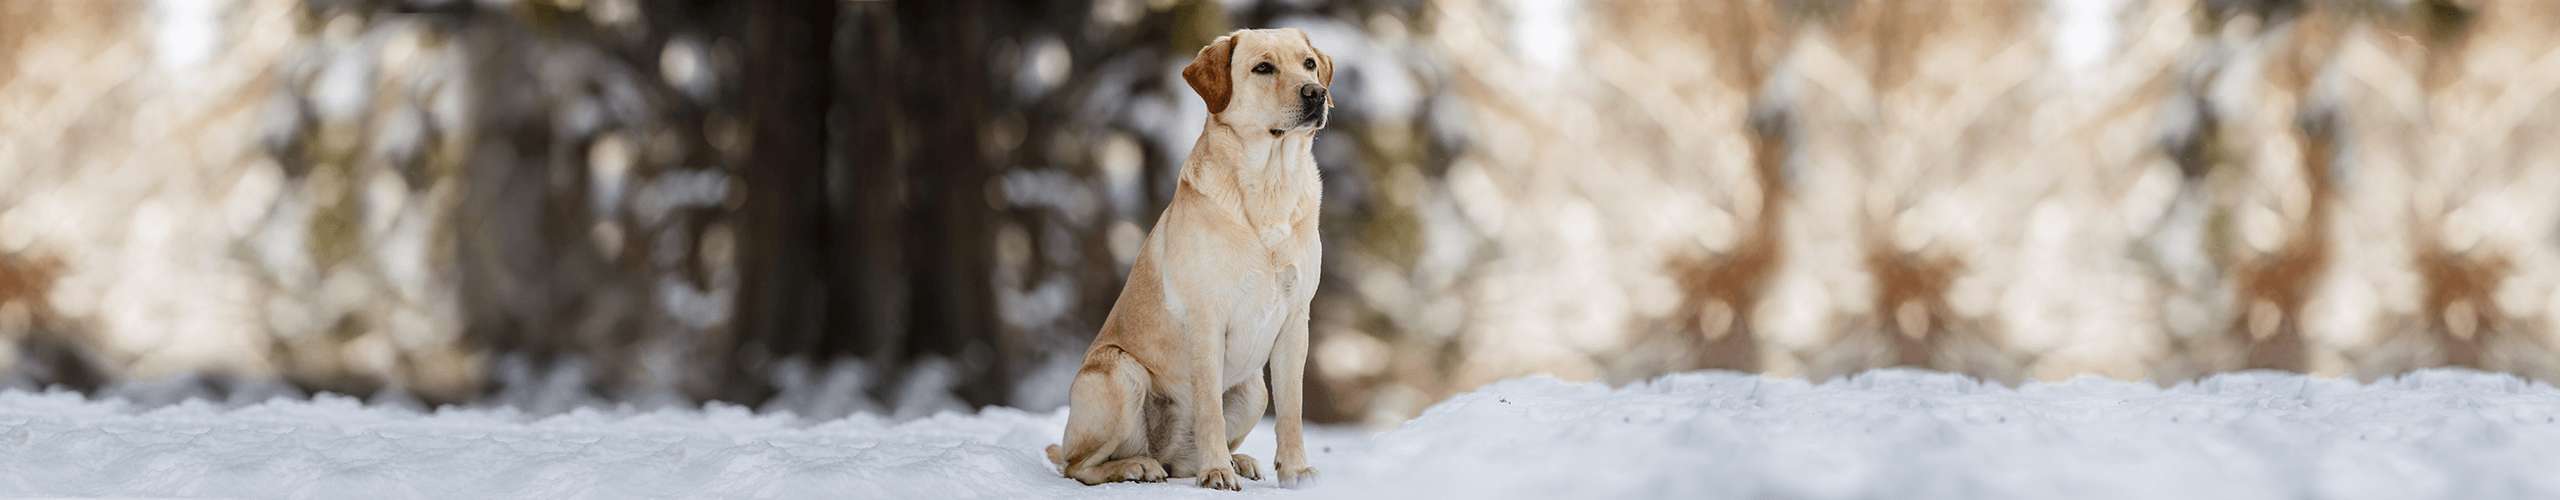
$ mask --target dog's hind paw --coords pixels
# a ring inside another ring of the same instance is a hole
[[[1262,480],[1263,476],[1255,459],[1245,454],[1237,453],[1232,455],[1232,464],[1236,473],[1245,479],[1256,481]]]
[[[1202,471],[1198,474],[1200,487],[1232,491],[1241,491],[1241,483],[1233,471],[1225,468],[1215,468]]]
[[[1151,458],[1139,457],[1134,457],[1116,461],[1109,465],[1119,468],[1114,473],[1115,481],[1161,482],[1168,477],[1166,471],[1159,462]]]

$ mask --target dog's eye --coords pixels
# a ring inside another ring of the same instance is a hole
[[[1309,70],[1314,70],[1318,67],[1316,61],[1312,58],[1307,58],[1303,63],[1304,67]]]
[[[1277,69],[1271,64],[1267,62],[1260,63],[1251,70],[1256,74],[1273,74]]]

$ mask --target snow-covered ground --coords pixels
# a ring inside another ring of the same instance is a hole
[[[1889,370],[1824,384],[1729,373],[1681,374],[1619,388],[1538,378],[1505,381],[1442,403],[1399,428],[1373,435],[1341,428],[1313,431],[1309,448],[1320,481],[1297,491],[1253,481],[1241,495],[1389,498],[2560,498],[2560,390],[2502,375],[2436,370],[2371,384],[2270,373],[2225,375],[2173,388],[2091,379],[2010,389],[1945,374]],[[698,411],[617,412],[586,409],[539,418],[504,410],[413,411],[327,396],[235,407],[196,402],[154,408],[63,393],[11,392],[0,401],[0,495],[438,498],[844,497],[863,498],[1220,498],[1239,494],[1201,490],[1184,481],[1085,487],[1059,477],[1039,452],[1057,438],[1065,415],[998,409],[896,422],[865,415],[819,423],[721,405]],[[1268,461],[1272,445],[1267,421],[1243,450]]]

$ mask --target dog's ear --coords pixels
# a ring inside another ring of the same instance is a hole
[[[1321,85],[1329,88],[1332,84],[1335,67],[1331,58],[1313,44],[1311,39],[1304,31],[1292,28],[1297,32],[1310,51],[1314,54],[1318,64],[1316,71]]]
[[[1234,34],[1220,36],[1213,42],[1199,51],[1195,58],[1182,72],[1184,79],[1206,103],[1208,111],[1213,115],[1222,112],[1227,106],[1232,95],[1230,60],[1235,48]]]

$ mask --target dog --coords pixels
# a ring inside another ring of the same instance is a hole
[[[1068,421],[1061,444],[1047,447],[1048,457],[1064,476],[1086,484],[1196,477],[1201,487],[1240,491],[1240,478],[1257,481],[1263,476],[1254,458],[1232,452],[1258,423],[1268,404],[1277,408],[1277,448],[1274,469],[1281,486],[1293,487],[1313,477],[1302,442],[1304,368],[1307,360],[1309,305],[1317,286],[1322,251],[1317,225],[1322,188],[1311,148],[1316,132],[1328,124],[1333,63],[1301,30],[1289,29],[1233,31],[1201,49],[1181,74],[1206,105],[1210,116],[1181,171],[1173,199],[1150,230],[1123,289],[1087,353],[1071,387]]]

